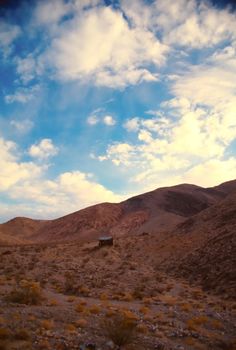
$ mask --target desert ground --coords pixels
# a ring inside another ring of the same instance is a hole
[[[116,238],[113,246],[99,248],[96,240],[85,242],[76,241],[68,243],[4,246],[0,248],[0,283],[1,287],[0,316],[0,349],[111,349],[147,349],[215,349],[235,349],[236,319],[236,302],[226,294],[218,295],[202,289],[197,283],[190,283],[185,279],[168,274],[159,267],[159,260],[155,253],[155,246],[159,241],[151,235],[125,237]]]
[[[25,218],[16,218],[0,225],[0,350],[35,349],[40,350],[110,350],[114,349],[133,350],[236,350],[236,344],[236,196],[236,180],[207,189],[187,184],[160,189],[132,198],[119,204],[102,203],[51,221],[42,221]],[[98,237],[104,232],[114,237],[113,245],[99,247]]]

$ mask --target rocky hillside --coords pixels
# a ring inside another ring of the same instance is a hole
[[[220,294],[225,293],[232,297],[235,294],[236,286],[236,196],[236,191],[229,195],[223,200],[178,225],[177,229],[169,236],[163,245],[166,247],[170,244],[174,244],[177,253],[164,262],[163,265],[168,267],[168,271],[188,279],[191,283],[199,283],[207,290],[213,290]]]
[[[16,218],[4,224],[0,225],[0,230],[4,235],[21,241],[37,242],[59,241],[81,239],[92,239],[102,234],[122,235],[127,234],[138,234],[144,232],[155,233],[166,232],[171,230],[186,219],[200,212],[217,203],[228,195],[232,190],[236,189],[236,181],[230,181],[219,186],[211,188],[203,188],[198,186],[186,184],[170,187],[160,188],[150,192],[137,196],[131,198],[118,204],[104,203],[92,206],[54,220],[43,221],[24,218]]]

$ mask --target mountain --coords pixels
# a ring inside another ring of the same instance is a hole
[[[236,190],[236,180],[210,188],[203,188],[195,185],[183,184],[170,187],[160,188],[153,191],[136,196],[117,204],[108,203],[104,203],[92,206],[54,220],[34,220],[26,218],[16,218],[0,225],[0,239],[4,236],[3,242],[8,236],[11,242],[15,240],[18,242],[38,242],[61,241],[80,239],[92,239],[97,237],[102,234],[111,234],[117,236],[128,234],[138,234],[144,232],[154,233],[171,231],[177,225],[217,203],[233,191]]]
[[[36,233],[40,228],[40,227],[44,225],[46,221],[42,220],[35,220],[23,217],[18,217],[13,219],[12,219],[5,223],[0,225],[0,244],[21,243],[26,243],[30,241],[29,237]]]
[[[184,277],[188,279],[193,283],[199,283],[207,290],[214,290],[220,294],[226,294],[231,297],[235,296],[236,284],[236,274],[235,270],[236,262],[236,190],[221,201],[178,225],[176,230],[172,234],[165,243],[166,246],[168,243],[174,244],[174,241],[178,240],[178,254],[166,264],[169,270],[176,275]]]

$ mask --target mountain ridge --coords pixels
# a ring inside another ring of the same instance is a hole
[[[128,234],[147,232],[154,233],[172,230],[175,226],[180,224],[190,217],[208,208],[224,198],[233,191],[236,190],[236,180],[232,180],[214,187],[206,188],[191,184],[183,184],[167,187],[162,187],[130,198],[119,203],[104,203],[96,204],[67,215],[51,220],[37,220],[21,217],[17,217],[6,222],[0,225],[0,237],[1,239],[1,231],[6,240],[7,235],[12,243],[15,237],[18,242],[41,242],[62,241],[78,239],[92,239],[97,237],[102,234],[111,234],[116,236]]]

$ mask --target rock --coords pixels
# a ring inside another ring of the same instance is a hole
[[[115,347],[115,343],[114,345],[113,341],[108,341],[106,344],[106,346],[110,349],[114,349]]]

